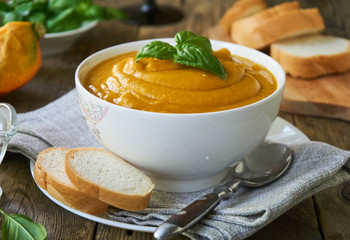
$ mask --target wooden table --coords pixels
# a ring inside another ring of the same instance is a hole
[[[159,37],[173,37],[178,31],[189,30],[205,35],[210,27],[216,24],[225,11],[235,0],[220,0],[180,0],[158,1],[159,4],[168,3],[182,10],[186,16],[183,20],[174,24],[158,26],[137,26],[117,21],[102,22],[94,29],[76,43],[74,47],[67,52],[56,56],[44,57],[41,69],[32,81],[23,87],[0,99],[1,102],[7,102],[13,105],[19,114],[42,107],[74,88],[74,72],[79,63],[90,54],[107,47],[130,41]],[[60,207],[47,198],[36,186],[29,171],[29,160],[21,154],[8,153],[5,158],[0,168],[0,183],[4,192],[1,198],[0,205],[6,212],[25,214],[46,227],[49,239],[153,239],[152,234],[116,228],[94,222],[75,215]],[[323,191],[304,201],[288,211],[266,227],[248,239],[350,239],[350,182]],[[350,150],[350,122],[326,118],[306,116],[280,112],[280,116],[293,124],[303,132],[312,140],[322,141],[344,149]],[[325,0],[305,1],[300,2],[304,6],[318,6],[325,18],[328,31],[334,34],[350,38],[350,31],[349,4],[348,0],[340,1]],[[141,3],[141,1],[101,0],[99,3],[106,5],[120,7],[133,3]],[[267,1],[270,6],[279,1]],[[5,220],[1,217],[1,223]]]

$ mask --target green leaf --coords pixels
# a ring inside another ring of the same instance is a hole
[[[39,1],[35,1],[32,3],[32,7],[31,12],[40,12],[44,14],[47,11],[48,7],[48,2],[45,0],[37,0]]]
[[[44,13],[40,12],[35,12],[25,17],[25,20],[28,21],[35,23],[42,23],[40,24],[45,25],[46,17],[46,15]]]
[[[2,24],[4,25],[9,22],[16,21],[22,21],[23,17],[18,14],[15,12],[9,12],[5,14],[3,18]]]
[[[82,26],[83,22],[87,22],[103,20],[120,19],[128,18],[126,14],[116,8],[100,6],[96,4],[93,4],[92,0],[16,0],[8,1],[0,0],[0,21],[4,24],[13,21],[24,21],[39,22],[46,26],[46,32],[59,32],[76,29]]]
[[[32,0],[12,0],[14,1],[10,1],[10,4],[14,5],[18,5],[26,2],[30,2]]]
[[[146,45],[137,53],[136,57],[136,61],[137,61],[143,58],[147,58],[150,57],[159,59],[163,60],[167,60],[172,59],[172,58],[175,52],[176,54],[176,48],[175,48],[171,45],[165,42],[159,41],[152,41],[152,42]]]
[[[2,1],[0,1],[0,11],[7,12],[12,10],[12,7],[10,6],[6,3]]]
[[[176,63],[182,64],[187,66],[198,67],[205,70],[212,72],[218,76],[222,79],[226,79],[227,75],[225,70],[220,62],[212,53],[212,51],[208,51],[207,49],[198,47],[195,45],[186,43],[179,46],[177,52],[174,56],[173,61]]]
[[[118,9],[110,7],[106,7],[105,6],[104,11],[103,19],[107,20],[118,19],[126,19],[128,18],[127,14],[123,12]]]
[[[159,41],[154,41],[146,45],[137,53],[136,60],[137,61],[143,58],[150,57],[161,59],[172,59],[176,63],[182,64],[187,66],[196,67],[212,72],[225,81],[227,74],[224,68],[218,59],[214,56],[210,41],[206,38],[202,36],[197,35],[190,31],[183,31],[176,34],[175,37],[176,46],[174,47],[167,43]]]
[[[43,240],[47,239],[47,233],[43,225],[34,222],[28,217],[24,215],[20,214],[13,214],[7,215],[1,208],[0,211],[5,217],[5,221],[2,226],[1,230],[2,234],[2,239],[5,240]]]
[[[90,6],[92,2],[91,0],[50,0],[49,3],[49,8],[52,9],[65,10],[68,8],[74,8],[78,7],[79,4],[84,3],[88,3]]]
[[[196,47],[204,48],[208,51],[212,51],[211,43],[210,43],[209,39],[206,38],[202,36],[197,35],[190,31],[181,31],[175,35],[175,42],[179,45],[187,43],[194,45],[198,46]]]
[[[82,21],[77,15],[76,11],[72,8],[69,8],[61,12],[56,16],[47,20],[46,23],[47,32],[53,33],[56,32],[61,32],[75,29],[80,27],[82,23]]]
[[[32,8],[33,2],[24,2],[20,4],[15,7],[15,12],[21,16],[25,16],[29,15],[30,12]]]

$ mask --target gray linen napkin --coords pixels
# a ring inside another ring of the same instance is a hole
[[[264,187],[255,189],[241,188],[230,200],[223,202],[209,215],[198,224],[184,233],[192,239],[242,239],[251,235],[303,200],[324,189],[350,180],[348,169],[350,165],[350,151],[345,151],[321,142],[310,142],[291,146],[294,152],[294,157],[292,165],[288,172],[278,180]],[[90,132],[81,114],[77,100],[76,91],[72,90],[68,94],[38,110],[18,115],[18,133],[10,142],[9,151],[19,152],[34,160],[40,151],[53,146],[71,148],[85,146],[101,147]],[[103,216],[119,222],[148,226],[156,226],[197,198],[211,191],[212,189],[190,193],[170,193],[159,191],[153,191],[149,206],[145,211],[134,213],[111,208]],[[223,183],[231,178],[229,173]]]

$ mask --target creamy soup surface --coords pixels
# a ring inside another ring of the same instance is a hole
[[[258,101],[273,93],[277,88],[277,83],[275,78],[266,68],[247,59],[232,55],[227,49],[222,49],[213,53],[219,59],[227,73],[227,79],[224,80],[212,73],[204,70],[174,63],[170,60],[159,60],[152,58],[141,59],[137,63],[135,59],[137,52],[129,52],[106,60],[100,63],[90,70],[83,81],[84,87],[93,94],[102,99],[121,106],[129,108],[153,112],[176,113],[197,113],[218,111],[241,107]]]

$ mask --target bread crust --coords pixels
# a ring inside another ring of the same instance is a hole
[[[220,20],[219,24],[223,30],[227,35],[231,35],[231,24],[235,21],[245,17],[247,17],[266,8],[266,3],[262,0],[239,0],[233,4],[225,13]]]
[[[137,211],[144,210],[148,205],[151,194],[153,189],[153,185],[150,180],[150,188],[148,192],[144,194],[134,195],[129,195],[113,191],[89,181],[77,172],[75,170],[71,163],[74,161],[74,154],[78,151],[99,151],[118,159],[133,167],[133,166],[128,163],[122,159],[113,154],[102,149],[90,147],[84,148],[78,148],[70,150],[67,154],[65,164],[66,168],[66,172],[69,178],[74,185],[82,191],[88,194],[93,197],[97,198],[104,202],[108,203],[113,206],[122,209],[132,211]]]
[[[38,186],[45,190],[47,189],[46,175],[46,171],[45,171],[43,166],[42,165],[43,157],[42,159],[42,154],[46,153],[47,152],[51,150],[49,149],[47,149],[45,150],[39,154],[37,158],[35,163],[33,172],[34,174],[34,179]]]
[[[47,172],[45,168],[42,163],[45,159],[45,155],[51,151],[60,150],[65,151],[69,150],[65,148],[59,148],[53,147],[45,150],[40,153],[37,158],[34,168],[34,179],[37,184],[42,188],[48,192],[52,197],[68,206],[73,208],[77,210],[96,215],[105,211],[106,211],[109,206],[108,204],[90,196],[87,194],[79,190],[73,185],[68,185],[60,180],[59,178]]]
[[[350,42],[349,40],[348,50],[345,52],[329,55],[317,55],[309,57],[303,57],[292,55],[284,51],[276,44],[272,44],[270,50],[271,57],[281,64],[286,73],[290,74],[291,76],[303,78],[308,79],[314,78],[325,75],[344,72],[350,69]]]
[[[231,37],[234,42],[256,49],[261,49],[276,41],[290,37],[305,34],[320,32],[325,28],[322,16],[320,14],[318,8],[304,9],[298,8],[299,4],[290,4],[288,5],[278,6],[263,11],[250,17],[237,21],[232,24],[232,28]]]
[[[239,22],[246,22],[247,24],[258,25],[269,20],[270,19],[276,16],[283,14],[283,13],[291,10],[300,9],[300,5],[297,1],[293,1],[291,2],[287,2],[279,4],[273,7],[268,8],[261,11],[248,18],[240,20]]]

